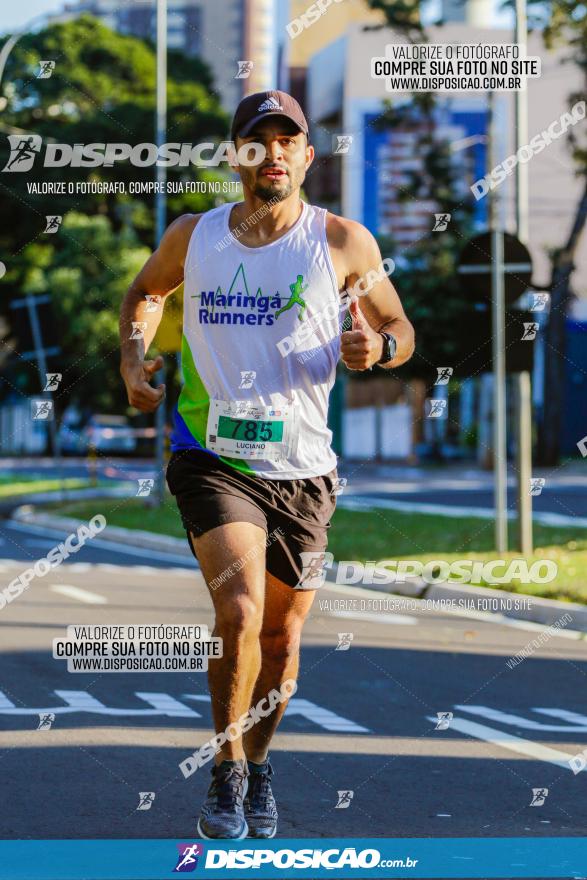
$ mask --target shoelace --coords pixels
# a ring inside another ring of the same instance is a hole
[[[217,796],[217,807],[222,811],[234,809],[239,801],[242,797],[242,791],[245,774],[242,768],[237,765],[225,769],[219,774],[215,774],[214,781],[211,793]]]
[[[267,806],[272,800],[272,794],[270,786],[271,769],[266,772],[258,773],[251,773],[249,777],[249,785],[247,795],[249,802],[257,801],[262,803],[263,806]]]

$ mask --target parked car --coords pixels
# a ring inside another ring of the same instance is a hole
[[[115,415],[92,415],[88,421],[82,433],[86,452],[92,445],[97,451],[113,453],[131,453],[135,451],[137,443],[134,431],[126,417]]]

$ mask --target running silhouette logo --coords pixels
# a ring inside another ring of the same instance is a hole
[[[7,135],[11,152],[7,162],[2,171],[9,172],[25,172],[31,169],[37,156],[41,150],[42,142],[41,136],[37,135]]]
[[[303,275],[298,275],[296,280],[297,281],[289,285],[291,295],[286,305],[279,309],[275,316],[275,320],[283,313],[294,307],[294,305],[298,305],[301,309],[298,313],[298,319],[302,320],[307,305],[301,294],[307,289],[308,285],[303,285]]]
[[[179,852],[177,863],[172,872],[193,872],[197,866],[199,857],[203,855],[204,850],[202,844],[188,843],[176,844]]]

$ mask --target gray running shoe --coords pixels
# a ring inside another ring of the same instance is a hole
[[[271,787],[271,778],[274,770],[268,760],[263,764],[256,764],[248,762],[249,771],[248,788],[244,803],[245,815],[249,830],[248,837],[270,839],[276,835],[278,814],[275,801]]]
[[[245,760],[235,761],[225,760],[212,769],[212,780],[205,803],[203,804],[197,826],[198,836],[207,839],[244,839],[249,832],[243,809],[243,802],[247,789],[247,780],[248,772]]]

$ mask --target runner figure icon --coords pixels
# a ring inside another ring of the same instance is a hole
[[[299,321],[303,319],[303,314],[307,305],[301,294],[307,289],[308,285],[303,286],[303,275],[299,274],[295,283],[289,284],[291,295],[286,305],[278,310],[275,315],[276,320],[283,312],[287,311],[297,304],[301,307],[298,316]]]

